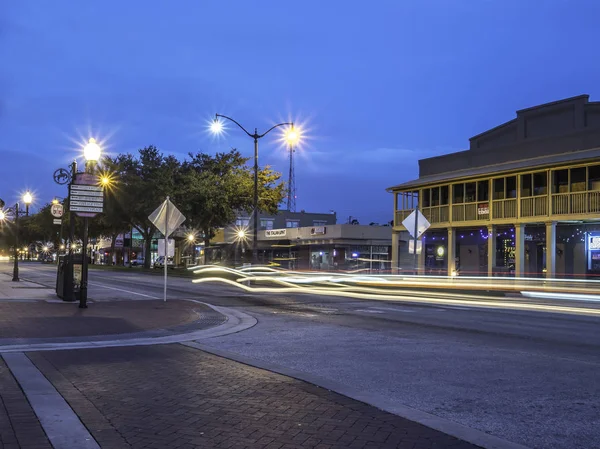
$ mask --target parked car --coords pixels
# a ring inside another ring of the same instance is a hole
[[[143,266],[144,264],[144,258],[142,257],[138,258],[137,258],[131,261],[131,266]]]
[[[54,259],[52,255],[50,254],[47,254],[40,256],[39,260],[43,263],[54,263]]]
[[[164,256],[159,256],[154,263],[154,268],[164,268]],[[175,268],[173,257],[168,257],[167,263],[167,267],[172,269]]]

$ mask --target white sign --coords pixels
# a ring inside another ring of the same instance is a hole
[[[63,216],[63,210],[64,212],[63,205],[61,204],[52,204],[51,209],[51,214],[53,217],[60,218]]]
[[[415,209],[402,223],[402,224],[413,238],[416,236],[414,235],[415,229],[415,220],[417,227],[417,240],[430,226],[430,224],[424,215],[419,211]]]
[[[265,236],[268,237],[281,237],[286,236],[286,229],[277,229],[273,230],[266,230],[265,232]]]
[[[92,217],[99,213],[103,213],[103,205],[104,199],[102,186],[73,184],[70,186],[69,201],[69,210],[77,213],[77,215],[82,216]],[[88,179],[83,179],[83,181],[88,181]],[[77,181],[81,181],[79,177]]]
[[[322,235],[326,234],[326,227],[322,226],[318,227],[315,227],[311,228],[310,233],[312,235]]]
[[[409,254],[414,254],[414,239],[409,239],[409,244],[408,249]],[[421,254],[422,252],[422,243],[424,243],[420,240],[417,240],[417,254]]]
[[[167,197],[167,198],[148,218],[167,239],[185,220],[186,218]]]
[[[588,247],[588,249],[592,250],[596,250],[600,249],[600,236],[589,236]]]
[[[61,219],[53,219],[53,224],[56,225],[61,225],[62,221]]]
[[[479,205],[478,203],[477,211],[478,215],[489,215],[489,204],[487,203],[480,203]]]
[[[174,257],[175,251],[175,243],[174,239],[169,239],[168,242],[168,256],[166,257]],[[165,239],[158,239],[158,255],[160,256],[164,256],[165,254]]]

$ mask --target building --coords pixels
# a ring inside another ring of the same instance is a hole
[[[432,225],[423,236],[423,249],[418,257],[420,272],[501,275],[563,277],[588,277],[600,275],[600,102],[590,102],[587,94],[517,111],[516,118],[471,138],[468,150],[419,161],[419,178],[390,188],[394,199],[393,268],[398,267],[401,256],[398,243],[400,232],[405,230],[401,223],[417,206]]]
[[[336,224],[336,213],[316,213],[281,211],[275,215],[260,214],[259,219],[258,242],[259,258],[260,262],[277,264],[285,268],[319,270],[342,270],[367,269],[375,271],[390,270],[392,228],[388,226],[368,226]],[[252,223],[249,217],[240,216],[234,224],[225,228],[223,233],[218,236],[217,252],[213,252],[212,260],[227,260],[237,264],[251,261],[252,235]]]

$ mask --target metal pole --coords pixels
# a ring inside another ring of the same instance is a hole
[[[74,287],[73,282],[73,247],[75,228],[75,223],[74,214],[70,211],[69,212],[70,227],[69,232],[69,245],[67,259],[67,269],[65,277],[65,283],[66,287],[63,297],[65,301],[73,301],[73,291]],[[70,209],[70,188],[73,183],[74,182],[77,170],[77,164],[75,160],[71,165],[71,182],[69,183],[67,200],[69,204],[69,209]]]
[[[88,272],[88,258],[87,254],[88,238],[88,218],[84,216],[83,241],[82,254],[83,258],[82,263],[82,273],[81,278],[80,297],[79,308],[87,308],[87,294]]]
[[[257,131],[255,128],[254,147],[254,193],[253,206],[254,206],[253,217],[253,264],[258,264],[258,249],[257,245],[258,235],[258,142]]]
[[[164,249],[165,247],[164,264],[164,303],[167,299],[167,276],[168,254],[168,243],[169,231],[168,227],[169,221],[169,198],[167,195],[166,206],[165,231],[165,242]]]
[[[18,237],[19,231],[19,220],[18,222],[19,214],[19,205],[20,204],[16,203],[15,208],[15,240],[14,255],[13,276],[12,281],[16,282],[20,281],[19,277],[18,256],[18,251],[19,241]]]
[[[414,241],[414,266],[415,274],[418,274],[418,256],[417,251],[418,237],[418,226],[419,212],[418,195],[417,197],[417,202],[415,208],[415,218],[414,235],[413,233]]]

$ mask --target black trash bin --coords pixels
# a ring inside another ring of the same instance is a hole
[[[82,254],[73,254],[72,256],[73,264],[72,268],[69,264],[69,256],[67,255],[59,256],[58,268],[57,269],[56,292],[58,297],[66,301],[75,301],[79,300],[81,280],[83,258]],[[88,264],[90,260],[88,255]],[[69,287],[71,290],[69,293]]]

